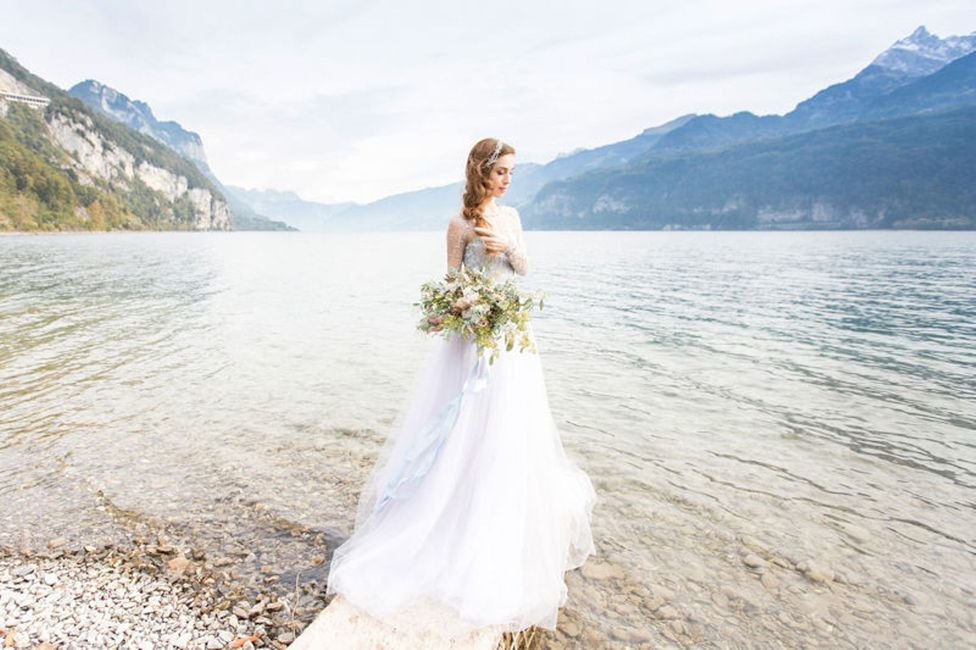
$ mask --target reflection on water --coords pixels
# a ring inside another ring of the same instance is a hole
[[[571,594],[556,639],[589,647],[621,644],[751,646],[774,637],[785,645],[966,645],[974,640],[976,417],[976,234],[900,232],[802,233],[529,233],[526,238],[534,267],[523,283],[549,293],[535,326],[552,405],[568,453],[592,476],[600,498],[593,520],[599,555],[568,577]],[[418,285],[444,271],[443,233],[347,234],[255,233],[0,237],[0,545],[37,547],[60,535],[76,543],[123,540],[140,519],[164,522],[212,554],[230,556],[245,577],[271,565],[284,582],[325,575],[320,558],[350,531],[358,488],[421,363],[427,342],[414,328]],[[295,530],[316,532],[318,542],[296,541]]]

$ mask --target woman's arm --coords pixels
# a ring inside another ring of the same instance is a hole
[[[523,276],[527,274],[528,270],[528,259],[526,251],[520,217],[516,209],[512,208],[514,219],[512,238],[506,251],[509,261],[516,273]]]
[[[451,218],[447,231],[446,243],[447,245],[447,258],[448,270],[456,269],[460,269],[463,257],[465,246],[465,235],[466,231],[465,224],[456,216]]]

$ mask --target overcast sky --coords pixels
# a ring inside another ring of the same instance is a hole
[[[976,31],[976,3],[971,0],[799,0],[531,1],[409,1],[360,0],[248,2],[241,0],[55,2],[0,0],[0,45],[34,73],[64,88],[91,77],[151,106],[160,120],[174,120],[202,136],[212,169],[225,184],[296,191],[309,200],[366,202],[394,193],[461,180],[467,150],[481,137],[499,137],[516,147],[518,162],[547,162],[563,152],[615,142],[689,112],[725,115],[742,110],[782,114],[824,86],[850,78],[893,42],[923,25],[940,37]]]

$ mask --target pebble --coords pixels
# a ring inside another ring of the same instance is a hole
[[[652,641],[654,637],[649,629],[645,627],[634,628],[632,635],[632,640],[636,642],[643,643],[648,643]]]
[[[255,638],[261,647],[272,647],[295,635],[284,627],[291,621],[272,621],[272,612],[284,609],[284,604],[265,595],[259,603],[264,616],[259,617],[263,625],[252,623],[246,615],[239,620],[232,616],[218,617],[206,610],[207,602],[212,607],[220,601],[220,594],[191,581],[190,577],[183,574],[190,564],[183,555],[148,565],[121,553],[87,549],[83,552],[30,557],[0,552],[0,648],[30,648],[34,649],[123,647],[141,650],[164,648],[214,650],[229,647],[237,637]],[[179,575],[166,572],[179,559]],[[50,542],[56,547],[65,544],[61,539]]]
[[[751,550],[756,552],[765,554],[768,553],[768,547],[760,542],[754,537],[747,535],[742,535],[739,539],[742,544]]]
[[[823,567],[812,561],[806,561],[798,564],[796,568],[800,571],[810,580],[814,582],[831,582],[834,578],[834,573],[830,568]]]
[[[691,581],[702,584],[707,584],[709,580],[709,577],[704,568],[701,564],[693,563],[685,566],[685,578]]]
[[[566,622],[559,628],[563,633],[572,638],[578,637],[581,631],[579,625],[574,622]]]
[[[662,597],[658,596],[654,596],[647,600],[645,604],[647,609],[656,610],[666,603],[666,602]]]
[[[606,563],[591,561],[585,563],[582,568],[582,573],[585,578],[592,580],[607,580],[613,578],[620,579],[625,576],[624,572],[620,567]]]
[[[168,563],[168,568],[172,571],[179,573],[185,571],[191,562],[182,554],[172,559]]]
[[[757,555],[753,553],[748,553],[743,559],[743,561],[747,566],[755,568],[758,567],[763,567],[767,566],[767,562],[763,559]]]
[[[35,569],[37,565],[31,564],[25,564],[25,565],[14,567],[11,572],[16,576],[26,576],[32,573]]]

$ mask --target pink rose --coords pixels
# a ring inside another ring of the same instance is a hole
[[[454,302],[451,308],[452,313],[457,314],[462,312],[471,307],[473,303],[472,299],[465,298],[461,298]]]

